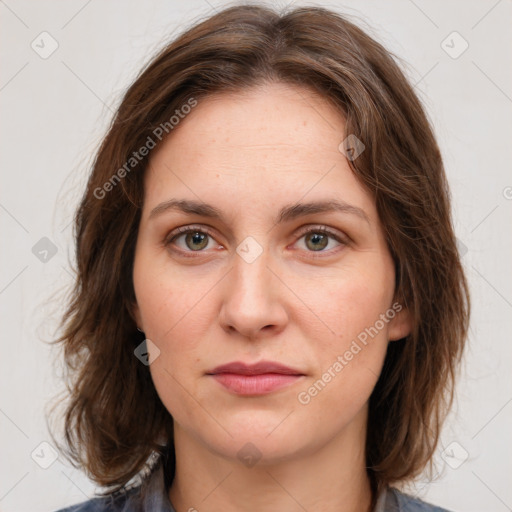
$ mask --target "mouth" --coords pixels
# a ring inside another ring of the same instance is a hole
[[[267,394],[292,384],[301,379],[305,374],[296,369],[288,367],[279,363],[270,361],[264,361],[254,364],[248,364],[239,361],[221,365],[206,373],[211,377],[229,391],[239,395],[254,396]]]

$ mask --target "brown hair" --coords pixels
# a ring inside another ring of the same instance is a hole
[[[450,212],[449,192],[439,149],[423,107],[391,54],[362,30],[339,14],[317,7],[303,7],[279,13],[265,6],[246,5],[229,7],[189,29],[161,51],[142,72],[127,91],[96,156],[86,189],[75,217],[77,276],[69,307],[62,320],[63,333],[54,343],[63,343],[70,398],[65,415],[66,458],[84,467],[89,477],[109,491],[122,489],[134,477],[142,475],[150,456],[161,455],[172,478],[174,459],[171,416],[157,395],[147,366],[134,357],[134,350],[144,338],[137,330],[131,312],[135,299],[132,278],[134,251],[143,200],[143,179],[148,157],[129,160],[163,125],[170,134],[169,120],[182,106],[215,93],[234,93],[246,88],[277,81],[312,89],[331,103],[346,118],[346,134],[353,134],[365,144],[365,151],[350,163],[352,170],[374,198],[396,268],[396,299],[410,310],[414,324],[412,333],[403,340],[390,343],[383,370],[370,399],[366,448],[367,466],[374,495],[385,485],[407,481],[418,475],[432,459],[442,424],[453,401],[453,386],[467,335],[469,311],[469,292],[457,250]]]

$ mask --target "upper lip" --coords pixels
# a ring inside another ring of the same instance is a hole
[[[253,364],[247,364],[240,361],[230,362],[230,363],[218,366],[206,373],[211,374],[230,373],[244,375],[255,375],[272,373],[292,375],[303,375],[303,373],[298,370],[291,368],[279,363],[271,361],[263,361]]]

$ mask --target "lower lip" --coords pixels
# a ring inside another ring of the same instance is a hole
[[[277,374],[273,373],[253,375],[246,375],[226,373],[217,374],[211,375],[215,380],[234,393],[241,395],[260,395],[269,393],[292,384],[302,377],[302,375]]]

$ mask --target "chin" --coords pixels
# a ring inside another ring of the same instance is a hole
[[[245,417],[238,415],[237,421],[224,421],[219,417],[219,421],[227,431],[222,430],[223,436],[210,437],[213,432],[209,431],[206,440],[203,436],[203,442],[209,445],[214,452],[227,459],[237,459],[244,464],[246,459],[254,461],[257,459],[258,464],[270,465],[293,458],[300,452],[307,451],[308,444],[314,444],[313,440],[309,443],[303,437],[300,427],[292,422],[287,423],[289,419],[282,420],[287,416],[281,412],[260,416],[256,421],[254,413]]]
[[[234,435],[231,439],[229,443],[224,443],[216,444],[212,447],[217,454],[228,460],[237,460],[244,466],[251,468],[255,465],[262,466],[269,466],[288,461],[296,457],[301,450],[297,444],[286,440],[279,436],[271,439],[265,434],[260,437],[253,437],[247,434]]]

